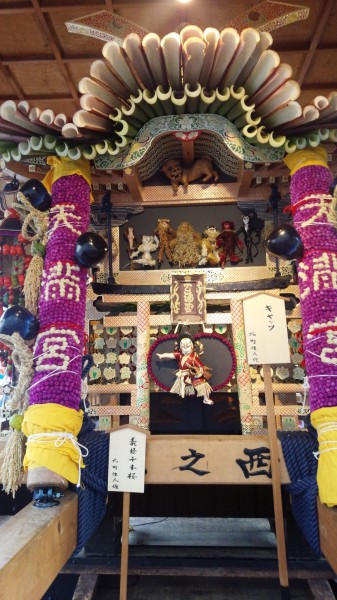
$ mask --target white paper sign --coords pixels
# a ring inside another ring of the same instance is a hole
[[[109,491],[144,493],[145,463],[146,443],[146,434],[133,428],[123,428],[110,433],[109,457],[108,486]]]
[[[244,325],[248,363],[252,365],[269,364],[290,363],[290,357],[285,310],[285,303],[283,299],[267,294],[262,293],[243,300]]]

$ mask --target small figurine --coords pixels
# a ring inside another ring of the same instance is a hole
[[[201,255],[201,235],[195,231],[192,225],[186,221],[182,221],[177,228],[176,237],[169,244],[170,249],[172,252],[172,262],[180,268],[188,266],[195,267],[199,262]]]
[[[217,244],[217,239],[220,233],[214,226],[208,226],[203,232],[202,236],[201,247],[201,258],[199,261],[199,267],[207,264],[213,267],[218,265],[220,262],[220,257]]]
[[[246,255],[245,264],[253,263],[254,259],[258,254],[259,249],[258,248],[261,238],[262,231],[264,226],[264,221],[261,219],[259,219],[255,211],[255,209],[247,214],[242,215],[243,226],[237,231],[238,235],[243,234],[246,251]]]
[[[144,235],[142,237],[142,242],[139,246],[137,250],[133,251],[131,254],[131,259],[136,263],[138,263],[144,266],[155,266],[156,260],[152,258],[151,253],[155,252],[159,245],[159,241],[157,237],[158,236]],[[142,253],[142,256],[135,258],[141,253]]]
[[[222,230],[217,239],[217,244],[220,249],[220,264],[221,268],[225,267],[227,261],[229,261],[233,264],[240,262],[242,260],[243,248],[243,243],[238,237],[237,233],[234,228],[234,222],[230,221],[223,221],[222,224]]]
[[[164,254],[165,254],[169,262],[172,262],[173,258],[171,249],[170,248],[170,243],[176,236],[176,232],[172,227],[170,223],[170,219],[162,218],[158,219],[156,231],[155,229],[154,234],[159,236],[159,250],[157,260],[158,266],[163,262]]]
[[[206,183],[213,177],[215,182],[219,180],[219,173],[213,169],[211,161],[208,157],[202,157],[204,158],[197,159],[191,167],[183,167],[178,159],[171,159],[164,163],[162,170],[166,176],[170,179],[174,192],[176,193],[180,184],[182,184],[185,191],[187,191],[188,185],[191,182],[203,177],[202,182]]]
[[[135,235],[134,227],[130,225],[126,225],[124,231],[123,236],[127,243],[127,249],[131,267],[131,271],[133,268],[133,262],[132,255],[136,250],[137,243],[137,239]]]
[[[128,249],[129,253],[130,253],[135,250],[136,242],[136,238],[135,234],[134,227],[130,225],[126,225],[125,228],[124,233],[124,237],[127,242],[128,246]]]
[[[187,332],[183,332],[178,339],[177,349],[171,353],[167,353],[157,354],[160,360],[165,359],[174,359],[178,360],[178,370],[176,374],[176,380],[170,390],[170,392],[179,394],[182,398],[197,393],[197,396],[203,396],[203,403],[210,405],[215,403],[210,399],[210,395],[212,388],[208,382],[211,377],[210,373],[211,369],[202,363],[195,349],[195,342],[193,336]]]

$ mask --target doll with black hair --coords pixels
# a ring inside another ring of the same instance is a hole
[[[243,248],[243,242],[239,240],[238,235],[235,229],[233,221],[223,221],[221,225],[222,229],[220,233],[217,238],[217,245],[219,249],[220,259],[220,264],[221,268],[224,268],[228,260],[232,265],[236,264],[242,260]]]
[[[202,363],[199,357],[199,353],[196,349],[196,344],[194,338],[189,332],[185,332],[179,335],[176,350],[171,353],[167,353],[157,354],[160,360],[165,359],[176,359],[178,362],[178,370],[176,374],[176,379],[170,390],[170,392],[179,394],[182,397],[196,394],[203,397],[203,404],[213,405],[213,401],[209,398],[212,388],[208,382],[211,376],[211,369]]]

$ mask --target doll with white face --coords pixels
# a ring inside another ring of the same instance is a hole
[[[176,393],[183,397],[196,394],[203,397],[203,403],[210,405],[214,403],[210,398],[210,393],[212,392],[212,388],[208,382],[211,376],[209,368],[202,363],[197,352],[196,352],[194,339],[192,335],[188,333],[184,333],[179,336],[177,350],[171,353],[156,354],[161,359],[170,359],[175,358],[178,362],[178,370],[176,374],[176,379],[170,390],[172,393]]]

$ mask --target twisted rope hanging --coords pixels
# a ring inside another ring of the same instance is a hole
[[[24,219],[22,227],[22,235],[30,242],[38,242],[43,249],[47,242],[47,234],[49,219],[49,214],[35,209],[21,192],[17,192],[17,199],[19,202],[14,204],[14,208],[18,210]],[[43,270],[43,253],[38,246],[32,248],[33,257],[28,268],[25,279],[23,291],[25,298],[25,307],[36,316],[40,292],[41,282]],[[33,236],[29,231],[34,231]]]
[[[33,364],[33,354],[22,338],[19,333],[15,333],[11,336],[0,333],[0,341],[12,349],[12,357],[13,363],[19,375],[17,383],[11,394],[10,398],[7,405],[10,410],[22,415],[28,406],[29,401],[28,394],[28,390],[34,373]],[[0,480],[2,481],[4,491],[8,494],[11,492],[14,498],[17,490],[21,484],[23,473],[23,460],[25,452],[25,437],[21,430],[14,428],[8,438],[5,447],[1,454],[2,460],[2,464],[0,468]]]

